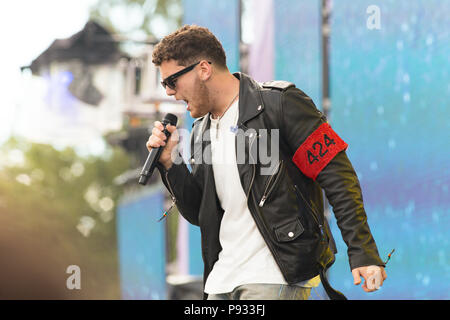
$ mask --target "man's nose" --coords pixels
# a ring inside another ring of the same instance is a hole
[[[166,93],[168,96],[172,96],[175,95],[176,91],[177,90],[172,89],[168,86],[166,86],[165,91],[166,89]]]

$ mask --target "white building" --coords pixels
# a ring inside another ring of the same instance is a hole
[[[82,152],[93,153],[101,153],[104,148],[102,134],[118,131],[129,123],[132,128],[146,125],[145,119],[153,118],[156,111],[171,112],[182,115],[185,111],[183,104],[178,103],[172,98],[168,98],[160,84],[160,75],[151,62],[152,43],[142,44],[142,53],[135,57],[131,57],[119,49],[119,44],[122,40],[112,35],[96,22],[89,21],[81,31],[66,39],[57,39],[27,67],[32,73],[24,72],[23,93],[17,106],[13,133],[37,142],[52,144],[56,146],[73,146]]]

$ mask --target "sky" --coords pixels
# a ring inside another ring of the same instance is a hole
[[[75,1],[41,0],[37,1],[29,0],[0,1],[0,38],[2,42],[0,56],[0,144],[4,142],[13,131],[17,133],[17,125],[20,116],[25,116],[28,112],[32,113],[32,110],[18,110],[20,103],[30,92],[25,89],[27,75],[20,72],[20,66],[27,66],[57,38],[66,38],[81,30],[89,18],[89,7],[98,0],[79,0]]]
[[[46,133],[39,129],[43,126],[55,125],[58,121],[52,120],[53,115],[43,103],[42,95],[46,90],[44,81],[30,81],[31,75],[29,71],[21,72],[20,68],[31,64],[32,60],[48,48],[54,40],[69,37],[83,28],[89,17],[89,8],[99,0],[15,0],[13,1],[0,1],[0,38],[2,42],[0,53],[0,145],[6,141],[12,134],[22,136],[34,141],[43,142],[49,142],[41,139]],[[251,37],[251,19],[249,19],[248,11],[244,9],[243,24],[243,39],[246,43]],[[155,31],[158,37],[167,34],[167,27],[160,20]],[[89,146],[94,150],[102,151],[100,137]],[[120,15],[111,19],[120,24]],[[245,9],[248,7],[249,0],[244,0]],[[57,147],[57,143],[52,143]]]

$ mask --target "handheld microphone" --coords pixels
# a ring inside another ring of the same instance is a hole
[[[146,185],[147,181],[151,176],[155,168],[161,154],[163,150],[163,146],[156,148],[152,148],[147,158],[140,174],[139,180],[139,184]],[[177,116],[176,116],[168,112],[162,121],[164,128],[163,132],[168,139],[170,136],[170,132],[165,128],[168,124],[176,126],[177,122]]]

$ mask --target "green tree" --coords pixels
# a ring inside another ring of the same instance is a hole
[[[100,0],[90,8],[90,18],[97,21],[110,30],[114,32],[133,39],[139,39],[151,37],[159,38],[180,26],[182,22],[183,9],[181,0]]]
[[[21,243],[18,239],[28,239],[27,243],[39,242],[42,249],[55,259],[62,278],[68,277],[64,270],[70,265],[77,265],[82,269],[83,289],[80,293],[74,292],[68,297],[96,299],[119,299],[120,295],[115,215],[117,202],[122,192],[122,187],[114,183],[114,179],[129,168],[129,158],[119,147],[109,148],[105,156],[99,157],[94,156],[80,157],[71,147],[60,151],[49,145],[34,143],[16,138],[12,138],[0,148],[0,235],[8,231],[12,238],[8,242]],[[65,288],[65,282],[60,282],[61,286]],[[0,256],[0,261],[6,257]]]

